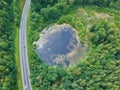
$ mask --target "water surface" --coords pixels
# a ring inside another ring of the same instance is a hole
[[[44,62],[50,65],[63,66],[67,66],[74,65],[74,64],[79,62],[79,60],[85,57],[86,47],[84,45],[80,44],[77,34],[76,30],[71,27],[71,26],[67,24],[64,24],[60,25],[53,25],[49,27],[44,29],[41,33],[45,33],[44,34],[40,34],[40,38],[36,43],[37,47],[36,45],[36,51],[39,56],[43,61]]]

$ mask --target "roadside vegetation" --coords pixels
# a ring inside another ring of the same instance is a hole
[[[19,54],[19,27],[21,14],[25,1],[26,0],[1,0],[0,3],[0,36],[1,34],[0,41],[0,90],[22,90],[22,83],[20,67]]]
[[[95,89],[104,90],[120,90],[120,36],[120,9],[119,4],[120,4],[119,0],[66,0],[32,0],[32,2],[29,16],[28,33],[28,43],[29,47],[28,51],[29,55],[29,60],[31,75],[31,80],[33,88],[33,90],[97,90]],[[81,60],[79,63],[74,66],[66,68],[60,68],[47,65],[41,61],[35,51],[35,47],[33,44],[33,42],[39,39],[39,34],[43,29],[51,24],[55,24],[54,23],[60,24],[65,23],[69,24],[73,27],[78,31],[79,38],[81,42],[88,45],[88,53],[85,59]]]
[[[16,16],[15,15],[16,19],[13,20],[15,20],[14,24],[15,36],[15,56],[17,71],[17,78],[18,90],[22,90],[23,88],[22,87],[22,83],[21,70],[20,62],[19,51],[19,37],[20,23],[22,12],[25,2],[25,0],[17,0],[19,1],[15,0],[14,1],[14,9],[15,11],[14,12]]]
[[[20,63],[19,50],[19,37],[20,23],[23,9],[25,2],[25,0],[13,0],[13,4],[14,16],[14,26],[15,38],[14,42],[15,48],[14,57],[15,55],[15,62],[17,70],[17,80],[18,90],[23,90],[22,85],[21,69]]]

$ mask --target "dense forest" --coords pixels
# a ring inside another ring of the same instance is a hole
[[[17,86],[16,81],[17,81],[16,74],[16,68],[15,64],[14,51],[14,33],[15,35],[13,27],[14,25],[14,18],[13,13],[12,0],[0,0],[0,90],[16,90],[17,88]]]
[[[120,6],[119,8],[120,1],[118,0],[32,0],[31,3],[31,7],[28,19],[28,45],[29,59],[31,74],[31,82],[34,90],[120,90],[120,36]],[[89,50],[87,56],[77,64],[73,66],[66,68],[61,68],[53,66],[50,66],[42,62],[35,52],[35,46],[33,46],[33,42],[39,39],[39,33],[46,27],[55,23],[60,24],[65,23],[69,24],[77,30],[79,37],[80,41],[87,44]]]
[[[15,43],[17,42],[18,44],[18,40],[16,41],[17,34],[15,33],[19,32],[20,14],[21,16],[22,8],[24,6],[20,6],[20,5],[24,0],[20,3],[21,0],[0,0],[0,90],[18,90],[18,88],[22,90],[18,84],[20,81],[19,76],[17,75],[22,76],[18,74],[21,74],[19,69],[17,67],[21,68],[16,64],[16,62],[19,63],[19,57],[17,58],[15,57],[19,54],[16,54],[16,51],[19,52],[18,47],[17,49]],[[21,82],[20,84],[22,84]]]
[[[30,69],[31,75],[30,73],[31,83],[34,90],[120,90],[120,32],[120,0],[31,0],[31,6],[28,17],[27,33],[28,45],[28,50]],[[21,15],[25,0],[0,0],[0,90],[22,90],[22,86],[20,69],[19,56],[19,28]],[[62,68],[54,66],[50,66],[43,62],[38,56],[35,51],[35,45],[32,44],[39,39],[39,33],[46,27],[54,23],[61,24],[65,23],[70,25],[77,30],[80,41],[88,46],[88,52],[85,58],[77,64],[73,66]]]

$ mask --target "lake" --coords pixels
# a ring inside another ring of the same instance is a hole
[[[46,28],[41,32],[40,33],[40,38],[36,43],[36,51],[39,56],[43,62],[47,63],[49,65],[53,65],[63,67],[74,65],[80,61],[78,60],[80,60],[85,57],[87,49],[84,45],[80,43],[79,38],[78,38],[76,30],[69,25],[67,24],[58,25],[56,24],[54,25],[52,25]]]

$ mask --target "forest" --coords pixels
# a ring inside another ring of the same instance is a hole
[[[13,9],[12,4],[12,0],[0,0],[0,90],[16,90],[17,88],[16,80],[17,82],[16,73],[17,72],[16,69],[15,63],[14,52],[14,33],[15,35],[13,27],[14,22]]]
[[[31,6],[28,18],[28,27],[27,31],[28,41],[28,51],[29,61],[31,73],[30,78],[31,76],[31,82],[34,90],[120,90],[120,36],[120,5],[119,7],[120,1],[118,0],[32,0],[31,2]],[[65,23],[69,24],[77,30],[79,37],[80,41],[88,45],[88,52],[86,57],[77,64],[74,66],[69,67],[65,68],[61,68],[53,66],[50,66],[44,63],[38,56],[35,51],[35,47],[33,44],[33,42],[39,39],[39,33],[46,27],[54,23],[61,24]]]
[[[19,74],[21,74],[19,69],[18,68],[18,67],[21,68],[18,66],[19,62],[19,58],[17,53],[19,52],[18,48],[16,48],[16,42],[18,43],[18,39],[17,42],[16,39],[20,37],[16,36],[18,35],[17,32],[19,32],[20,15],[21,15],[22,10],[22,6],[20,6],[24,0],[21,3],[21,0],[0,0],[0,90],[22,90],[20,85],[23,84],[18,81],[20,81],[19,76],[22,76]]]
[[[31,6],[29,11],[27,27],[27,36],[28,52],[28,56],[30,68],[30,74],[31,82],[33,90],[120,90],[120,0],[31,0]],[[22,84],[20,68],[19,53],[19,30],[21,15],[25,1],[26,0],[0,0],[0,90],[22,90]],[[55,23],[57,24],[61,24],[65,23],[70,25],[77,30],[80,41],[88,46],[88,51],[86,57],[73,66],[62,68],[48,65],[41,60],[38,56],[35,51],[35,45],[33,45],[33,42],[38,40],[40,32],[46,27]]]

